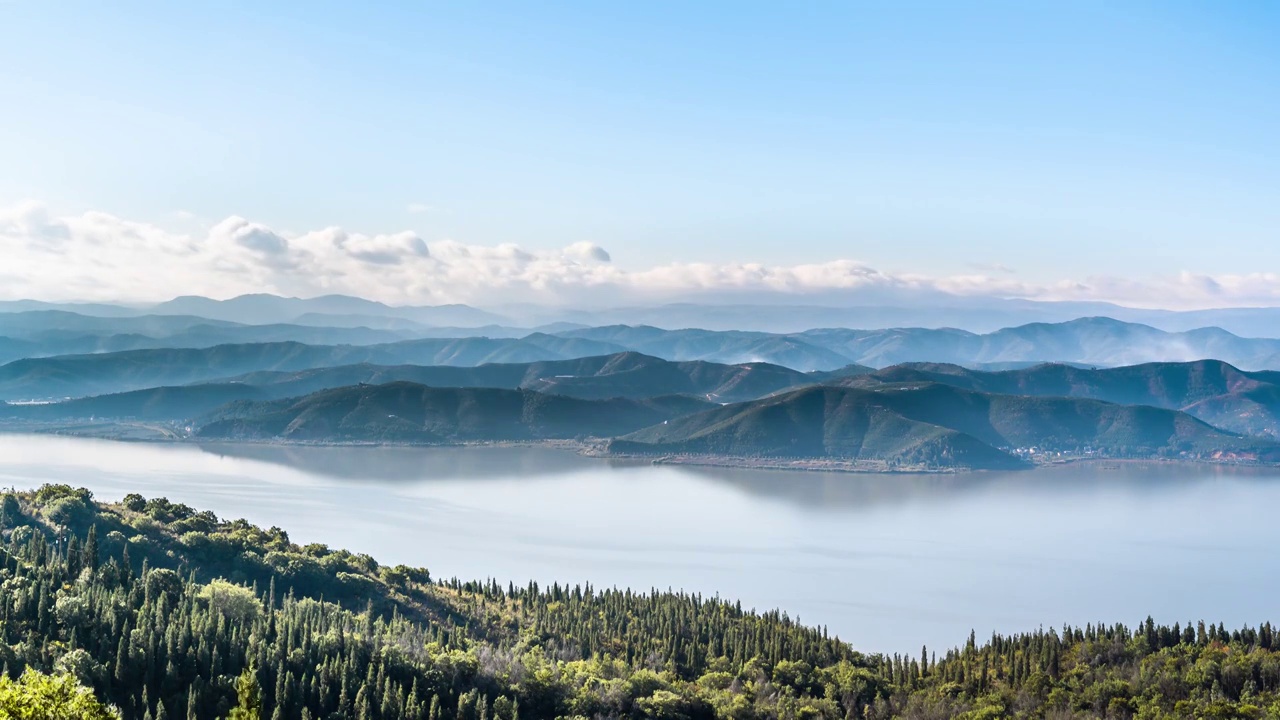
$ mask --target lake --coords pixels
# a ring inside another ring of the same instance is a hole
[[[351,448],[243,445],[143,444],[45,436],[0,435],[0,484],[23,489],[57,481],[90,488],[99,499],[116,500],[129,492],[166,497],[229,517],[285,528],[296,543],[318,542],[371,554],[383,563],[425,566],[437,577],[581,582],[646,590],[673,588],[737,599],[760,610],[776,607],[868,650],[918,652],[923,643],[939,649],[964,642],[972,628],[980,635],[1100,621],[1135,624],[1150,614],[1160,623],[1204,619],[1232,626],[1279,620],[1280,562],[1277,558],[1280,473],[1273,469],[1162,465],[1071,466],[1022,472],[957,475],[859,475],[623,464],[546,448]]]

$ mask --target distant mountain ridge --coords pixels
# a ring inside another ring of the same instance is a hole
[[[502,337],[426,338],[374,344],[311,345],[294,342],[239,343],[195,348],[163,348],[92,354],[25,358],[0,366],[0,400],[79,396],[131,390],[160,385],[205,382],[233,375],[268,370],[295,371],[349,364],[475,366],[487,363],[523,363],[607,355],[632,351],[672,361],[702,361],[732,364],[766,363],[804,372],[833,372],[849,366],[882,367],[911,362],[935,362],[971,366],[1030,366],[1047,360],[1101,366],[1216,358],[1247,371],[1280,368],[1280,340],[1246,339],[1215,329],[1171,333],[1103,318],[1089,318],[1056,325],[1027,325],[981,336],[957,330],[894,329],[882,331],[819,329],[791,335],[617,326],[530,333],[518,338]],[[29,341],[0,338],[0,352],[29,353],[33,348]],[[254,332],[276,326],[254,326]],[[349,332],[388,332],[354,329]]]
[[[256,293],[223,300],[196,296],[182,297],[161,303],[112,304],[106,303],[61,303],[30,300],[0,301],[0,313],[28,310],[60,310],[101,317],[127,317],[150,314],[188,314],[249,324],[303,324],[336,327],[350,326],[353,317],[364,318],[358,324],[375,329],[400,329],[407,326],[472,328],[493,325],[529,328],[558,323],[572,323],[584,326],[649,325],[674,328],[695,327],[716,330],[743,330],[790,334],[816,327],[883,329],[908,327],[933,328],[962,328],[975,333],[989,333],[1004,328],[1036,323],[1059,323],[1082,317],[1104,316],[1176,332],[1216,326],[1243,337],[1276,337],[1280,329],[1280,307],[1232,308],[1185,311],[1138,309],[1102,302],[1056,302],[966,297],[938,293],[858,301],[847,293],[801,298],[775,296],[763,301],[757,292],[736,301],[705,302],[690,298],[658,304],[589,309],[517,304],[482,309],[463,305],[422,305],[396,306],[339,294],[303,299]]]
[[[391,306],[383,303],[345,295],[330,295],[304,299],[264,294],[251,294],[220,301],[198,296],[181,297],[146,308],[149,313],[163,315],[174,314],[199,316],[242,323],[290,323],[302,316],[341,316],[360,315],[373,317],[398,318],[425,325],[482,325],[499,323],[505,320],[502,316],[465,305],[456,304],[432,306]]]
[[[731,365],[698,361],[673,362],[631,351],[566,360],[551,360],[528,363],[493,363],[474,367],[358,364],[306,370],[295,372],[263,371],[230,378],[231,382],[256,385],[271,393],[294,395],[359,383],[374,384],[402,380],[443,387],[478,387],[519,388],[588,399],[620,397],[640,398],[671,394],[689,394],[719,403],[749,399],[846,374],[808,374],[765,363]]]
[[[0,313],[0,363],[24,358],[148,349],[211,347],[261,342],[298,342],[310,345],[378,346],[417,340],[444,341],[490,347],[488,352],[461,353],[457,358],[413,356],[404,363],[461,365],[488,362],[563,359],[632,351],[676,361],[700,360],[730,364],[765,362],[802,371],[829,371],[853,364],[882,367],[909,362],[942,362],[974,367],[1017,367],[1046,362],[1107,366],[1217,358],[1245,370],[1280,369],[1280,339],[1243,338],[1214,327],[1174,333],[1102,317],[1087,317],[1056,324],[1034,323],[978,334],[956,329],[894,328],[881,330],[820,328],[787,334],[627,325],[584,327],[562,324],[531,330],[502,325],[474,327],[434,327],[389,315],[298,315],[292,323],[246,325],[192,315],[139,315],[119,318],[93,317],[55,309]],[[368,309],[335,300],[334,310]],[[241,303],[261,302],[256,296]]]
[[[235,400],[270,400],[302,396],[324,390],[350,386],[410,382],[437,387],[522,389],[585,399],[640,399],[679,394],[719,403],[752,399],[795,387],[846,377],[857,372],[870,372],[870,368],[850,368],[837,373],[807,374],[768,364],[726,365],[698,361],[678,363],[630,352],[569,360],[487,364],[475,367],[355,364],[294,371],[264,370],[185,385],[164,385],[43,404],[0,405],[0,417],[43,421],[102,417],[155,420],[187,420]],[[211,375],[238,359],[219,358],[210,364]],[[288,363],[292,358],[265,358]]]
[[[554,338],[533,342],[482,338],[414,340],[382,345],[356,346],[316,346],[290,342],[223,345],[206,348],[173,348],[22,359],[0,366],[0,401],[84,396],[120,392],[158,386],[200,383],[259,371],[295,371],[362,363],[385,365],[416,364],[474,366],[489,362],[524,362],[565,357],[554,347],[560,343],[579,352],[587,349],[610,352],[617,348],[588,346],[584,343]]]
[[[761,359],[801,370],[830,370],[847,363],[883,367],[908,362],[943,362],[963,365],[1062,362],[1109,366],[1164,361],[1185,361],[1214,357],[1248,369],[1280,369],[1280,340],[1241,338],[1213,327],[1181,333],[1168,333],[1151,327],[1103,318],[1083,318],[1058,324],[1034,324],[1008,328],[982,335],[953,329],[900,328],[881,330],[822,328],[786,335],[745,332],[719,332],[693,329],[665,330],[656,327],[612,326],[571,330],[558,335],[601,341],[661,357],[739,362]]]

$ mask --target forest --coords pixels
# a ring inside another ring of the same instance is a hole
[[[561,718],[1150,718],[1280,718],[1280,645],[1270,624],[1234,629],[1201,621],[1164,625],[1152,621],[1036,629],[1022,634],[959,638],[955,647],[894,653],[862,651],[821,627],[806,627],[779,611],[755,612],[727,599],[654,589],[642,591],[434,578],[426,568],[381,565],[371,557],[315,544],[297,545],[279,528],[262,528],[162,499],[129,495],[117,504],[97,501],[87,489],[48,484],[34,491],[6,491],[0,503],[0,716],[23,718],[113,718],[213,720],[218,718],[391,720],[525,720]]]

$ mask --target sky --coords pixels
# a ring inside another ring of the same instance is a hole
[[[950,293],[977,296],[1107,300],[1138,306],[1203,307],[1280,304],[1280,4],[1272,2],[1006,2],[622,3],[82,2],[74,0],[0,0],[0,298],[132,300],[263,291],[304,296],[340,292],[400,303],[609,303],[763,295],[885,302]]]

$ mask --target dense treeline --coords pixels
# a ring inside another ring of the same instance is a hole
[[[122,504],[97,504],[86,490],[47,485],[34,493],[10,493],[0,501],[0,656],[6,676],[42,688],[30,670],[73,677],[129,718],[210,720],[223,717],[472,720],[647,717],[680,718],[1280,717],[1280,650],[1271,625],[1228,632],[1223,626],[1091,626],[969,641],[940,655],[864,655],[819,628],[807,628],[778,612],[758,614],[722,600],[678,593],[433,580],[425,569],[380,566],[370,557],[291,543],[283,531],[226,521],[165,500],[129,496]]]

